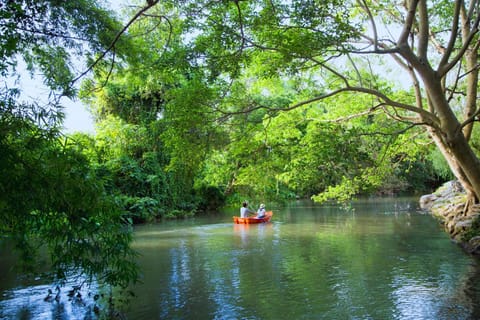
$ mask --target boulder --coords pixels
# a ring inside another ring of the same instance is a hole
[[[434,201],[438,199],[438,197],[434,194],[428,194],[422,196],[419,201],[420,207],[422,210],[426,210],[426,211],[430,210],[434,203]]]
[[[476,236],[472,238],[467,242],[466,242],[462,245],[464,249],[468,252],[472,254],[479,255],[480,253],[480,236]]]
[[[466,237],[472,229],[474,222],[480,215],[480,204],[472,205],[465,213],[465,205],[467,202],[467,196],[460,184],[454,180],[446,183],[433,193],[422,196],[419,201],[421,209],[429,212],[434,216],[443,224],[446,232],[450,235],[451,239],[459,243],[467,252],[471,253],[480,254],[480,236],[476,236],[470,239]]]

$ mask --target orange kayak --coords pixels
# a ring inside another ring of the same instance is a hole
[[[233,216],[233,220],[235,224],[256,224],[260,223],[269,222],[270,221],[272,216],[273,216],[273,212],[271,211],[267,211],[265,216],[261,218],[252,217],[242,218],[237,216]]]

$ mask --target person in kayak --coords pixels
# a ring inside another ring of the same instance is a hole
[[[248,202],[246,201],[244,201],[240,210],[240,217],[242,218],[246,218],[250,215],[248,214],[255,214],[255,212],[248,209]]]
[[[266,204],[261,204],[257,212],[257,218],[261,218],[265,217],[266,212],[265,205]]]

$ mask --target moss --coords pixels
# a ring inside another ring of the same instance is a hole
[[[473,221],[471,226],[462,236],[462,241],[468,242],[471,239],[477,236],[480,236],[480,217],[476,217]]]

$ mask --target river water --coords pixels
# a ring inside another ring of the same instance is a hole
[[[355,201],[349,211],[326,205],[320,206],[307,202],[297,202],[283,208],[273,208],[274,215],[271,223],[256,225],[232,225],[231,218],[237,209],[206,217],[136,227],[134,248],[139,252],[139,263],[142,269],[142,283],[133,288],[136,295],[125,309],[125,317],[129,319],[412,319],[480,319],[480,265],[478,260],[465,254],[457,245],[452,243],[433,217],[419,213],[416,198],[384,198]],[[7,252],[0,252],[0,269],[6,272],[1,279],[7,283],[0,286],[0,319],[75,319],[94,318],[92,310],[67,301],[45,303],[44,298],[49,283],[34,283],[18,285],[18,280],[9,278],[5,264],[9,261]]]

